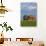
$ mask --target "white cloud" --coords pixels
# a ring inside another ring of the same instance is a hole
[[[30,6],[24,5],[23,4],[22,9],[29,9],[30,10],[38,8],[35,6]]]
[[[34,6],[33,6],[26,7],[30,10],[38,8]]]

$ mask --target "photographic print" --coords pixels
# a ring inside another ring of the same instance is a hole
[[[33,2],[22,2],[21,5],[21,26],[37,26],[37,3]]]

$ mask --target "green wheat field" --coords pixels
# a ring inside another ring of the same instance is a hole
[[[34,21],[25,20],[21,20],[21,26],[36,26],[37,24],[36,25],[36,20]]]

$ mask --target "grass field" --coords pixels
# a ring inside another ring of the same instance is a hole
[[[31,21],[25,20],[21,20],[21,26],[36,26],[36,24],[37,26],[36,21]]]

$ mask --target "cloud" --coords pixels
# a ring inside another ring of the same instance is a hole
[[[22,9],[33,10],[31,9],[36,9],[38,7],[34,6],[30,5],[32,6],[30,6],[24,5],[23,4]]]
[[[35,6],[28,6],[27,8],[30,10],[38,8]]]
[[[37,9],[37,7],[36,3],[22,3],[21,5],[21,9],[24,10],[32,10]]]

